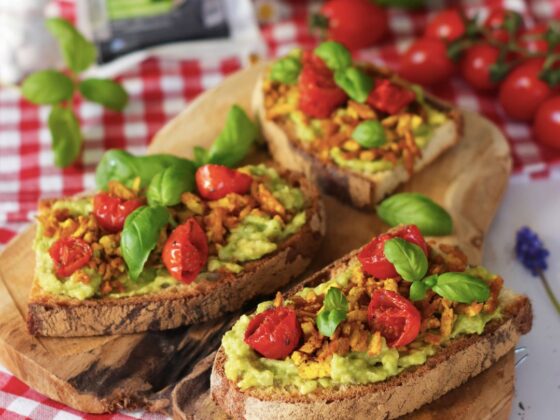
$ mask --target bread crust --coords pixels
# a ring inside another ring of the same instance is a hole
[[[254,388],[243,391],[225,376],[224,366],[226,357],[222,347],[218,352],[211,373],[211,393],[214,400],[229,415],[235,418],[258,419],[292,419],[304,418],[308,420],[328,418],[347,419],[391,419],[407,414],[436,399],[488,368],[513,348],[521,335],[529,331],[532,324],[531,304],[526,296],[517,295],[508,299],[502,319],[489,322],[482,335],[468,335],[451,341],[447,347],[441,349],[421,366],[414,367],[384,381],[367,385],[351,385],[328,389],[319,389],[307,395],[281,390],[268,391]],[[316,285],[328,279],[332,271],[345,263],[357,253],[353,252],[320,271],[288,294],[292,294],[303,287]]]
[[[28,303],[27,326],[31,335],[65,337],[90,336],[116,334],[126,334],[154,330],[163,330],[210,320],[241,308],[244,303],[256,296],[270,294],[287,284],[295,277],[303,272],[318,249],[325,232],[325,210],[318,191],[312,184],[298,174],[297,179],[306,196],[311,200],[307,212],[307,222],[297,233],[281,243],[276,251],[258,260],[246,263],[241,274],[220,273],[218,278],[194,283],[188,286],[172,286],[158,293],[120,298],[108,297],[82,300],[45,293],[34,278]]]
[[[350,171],[340,167],[334,163],[322,161],[304,149],[288,126],[279,124],[266,118],[262,85],[263,73],[256,84],[252,100],[252,108],[260,123],[263,135],[268,144],[270,152],[276,162],[290,170],[303,173],[320,187],[322,191],[349,203],[358,208],[365,209],[380,201],[397,188],[400,184],[409,180],[411,176],[402,165],[397,165],[394,169],[373,174],[367,174]],[[422,157],[416,160],[414,167],[414,172],[418,172],[436,159],[447,150],[459,142],[463,129],[463,118],[459,111],[448,104],[430,95],[426,95],[424,100],[436,108],[450,113],[452,119],[435,130],[429,143],[422,151]],[[370,66],[377,73],[390,77],[392,81],[400,85],[410,87],[410,84],[388,70]]]

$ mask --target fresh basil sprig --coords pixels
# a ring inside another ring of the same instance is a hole
[[[353,130],[352,134],[352,138],[356,141],[362,146],[366,148],[374,148],[379,147],[386,143],[386,138],[384,129],[380,122],[376,120],[368,120],[361,123]]]
[[[414,301],[425,299],[425,293],[431,288],[434,292],[440,296],[450,300],[462,303],[469,304],[475,301],[480,302],[485,302],[490,297],[490,289],[487,283],[477,277],[461,272],[449,272],[438,275],[433,275],[419,281],[412,282],[409,298]]]
[[[235,167],[245,158],[258,134],[257,126],[251,120],[242,108],[237,105],[233,105],[230,109],[227,116],[225,126],[208,151],[200,147],[196,147],[194,151],[195,157],[195,163],[199,166],[209,163],[224,165],[230,167]]]
[[[38,105],[52,105],[48,120],[49,131],[52,139],[55,164],[60,167],[66,167],[72,164],[79,156],[82,146],[82,136],[77,119],[72,108],[71,101],[75,92],[79,91],[84,98],[114,110],[120,111],[126,106],[128,99],[127,93],[118,83],[103,79],[87,79],[79,81],[79,74],[88,68],[95,62],[96,54],[96,47],[81,34],[67,21],[60,18],[51,18],[46,21],[47,28],[57,40],[65,63],[68,68],[65,72],[54,70],[43,70],[32,74],[26,78],[22,84],[22,95],[29,101]]]
[[[421,248],[417,245],[400,238],[393,238],[386,241],[384,245],[384,255],[394,266],[399,275],[406,281],[413,282],[422,279],[428,271],[428,262],[426,256]]]
[[[126,218],[123,230],[121,236],[121,249],[122,255],[127,265],[130,277],[135,280],[139,277],[151,252],[155,247],[159,239],[161,231],[168,223],[170,216],[168,211],[165,207],[159,206],[152,207],[144,206],[140,206]]]
[[[270,73],[270,80],[277,81],[286,84],[295,84],[298,80],[299,75],[301,70],[301,63],[298,57],[291,56],[287,56],[277,61],[272,65]]]
[[[193,168],[187,165],[175,165],[169,167],[158,173],[151,181],[147,190],[147,198],[150,206],[172,206],[178,204],[181,200],[181,195],[185,192],[193,191],[195,185]]]
[[[368,97],[373,87],[373,79],[367,75],[364,71],[356,67],[346,67],[335,72],[334,77],[335,83],[343,90],[347,93],[350,98],[360,103],[364,103]]]
[[[319,331],[322,335],[331,338],[339,324],[346,319],[348,310],[348,301],[342,292],[338,288],[332,287],[327,290],[322,308],[317,315],[316,320],[317,326]]]
[[[352,65],[352,58],[350,53],[346,47],[339,43],[334,41],[327,41],[322,43],[314,50],[314,54],[323,60],[329,69],[334,70],[334,71],[344,69]]]
[[[111,149],[104,154],[96,170],[96,184],[99,189],[106,189],[109,181],[116,180],[128,186],[137,177],[141,177],[141,186],[148,186],[154,177],[165,169],[172,166],[179,166],[184,167],[194,174],[195,170],[195,166],[193,162],[187,159],[180,158],[172,155],[160,154],[144,156],[135,156],[126,151],[118,149]]]
[[[415,193],[398,193],[384,200],[377,208],[377,214],[382,220],[391,226],[396,226],[400,224],[413,224],[417,226],[424,235],[442,236],[451,234],[453,230],[453,225],[452,220],[448,212],[429,198],[421,194]]]

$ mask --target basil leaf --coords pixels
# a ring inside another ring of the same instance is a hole
[[[77,118],[71,109],[54,106],[49,113],[48,121],[48,125],[52,140],[55,165],[62,168],[69,166],[77,159],[81,151],[82,145],[82,136]]]
[[[58,41],[64,61],[69,68],[75,72],[79,73],[85,70],[92,65],[95,61],[97,53],[95,46],[91,42],[84,38],[82,34],[77,31],[71,23],[61,18],[51,18],[46,20],[46,26],[49,31]]]
[[[314,54],[322,59],[330,70],[339,70],[351,66],[352,62],[352,58],[350,53],[346,47],[339,43],[334,41],[328,41],[322,43],[314,50]]]
[[[300,60],[296,57],[291,56],[287,56],[277,61],[272,65],[270,73],[270,80],[276,81],[287,84],[295,84],[298,80],[299,75],[301,70],[301,65]]]
[[[400,193],[392,196],[383,201],[377,208],[377,214],[382,220],[391,226],[396,226],[400,224],[413,224],[417,226],[424,235],[432,235],[439,236],[452,234],[453,228],[453,224],[450,216],[447,211],[427,197],[423,195],[415,193]]]
[[[410,288],[409,295],[410,300],[415,301],[423,300],[425,298],[426,292],[436,284],[438,275],[432,275],[419,280],[413,282]]]
[[[128,95],[124,88],[118,83],[114,81],[106,79],[101,79],[89,78],[80,82],[79,89],[84,97],[91,101],[102,105],[107,108],[117,111],[122,111],[128,102]]]
[[[426,256],[420,247],[401,238],[393,238],[386,241],[384,245],[384,252],[385,256],[394,266],[399,275],[406,281],[416,281],[422,279],[428,271],[428,262]]]
[[[358,102],[364,103],[368,97],[373,87],[373,80],[363,71],[355,67],[349,67],[335,71],[334,77],[335,83],[347,93],[349,97]]]
[[[251,121],[243,109],[237,105],[233,105],[228,113],[225,126],[222,131],[209,150],[208,163],[220,164],[225,166],[234,167],[241,162],[248,152],[258,134],[257,126]]]
[[[341,291],[338,288],[330,287],[326,294],[322,308],[317,315],[316,321],[319,332],[324,336],[328,337],[332,337],[338,325],[346,319],[348,310],[348,301]]]
[[[204,165],[209,159],[209,151],[204,148],[200,146],[194,146],[193,151],[195,163],[197,167]]]
[[[55,70],[43,70],[32,74],[26,78],[21,87],[23,96],[29,101],[37,105],[46,104],[54,104],[71,99],[73,94],[74,87],[71,79],[67,76]]]
[[[185,192],[193,191],[195,183],[194,178],[194,167],[190,167],[183,165],[179,166],[175,165],[167,168],[157,174],[150,183],[147,192],[148,203],[152,206],[172,206],[178,204],[181,200],[181,195]]]
[[[353,130],[352,134],[352,138],[358,142],[362,146],[368,148],[374,148],[379,147],[386,143],[386,138],[384,129],[380,122],[375,120],[369,120],[361,123]]]
[[[109,181],[116,180],[121,182],[127,185],[137,177],[141,177],[141,186],[147,186],[158,173],[171,166],[185,166],[189,168],[194,172],[194,165],[192,161],[174,156],[164,154],[143,156],[139,157],[133,155],[123,150],[113,149],[106,152],[103,156],[96,170],[96,184],[99,189],[106,189]]]
[[[432,288],[434,292],[443,297],[450,300],[462,303],[471,304],[473,301],[484,302],[490,297],[490,288],[483,280],[471,275],[463,273],[448,272],[438,276],[436,284]]]
[[[122,255],[127,265],[130,277],[135,280],[139,277],[151,252],[155,247],[159,239],[161,230],[168,224],[169,218],[169,214],[166,208],[161,206],[153,207],[141,206],[130,214],[126,219],[122,233],[120,242]]]

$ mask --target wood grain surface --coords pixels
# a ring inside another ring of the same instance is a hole
[[[95,413],[110,411],[122,407],[146,407],[157,412],[171,409],[171,393],[175,385],[190,374],[202,395],[205,390],[202,379],[206,377],[205,358],[218,347],[221,335],[229,326],[236,315],[188,328],[143,334],[90,338],[35,338],[26,333],[24,320],[27,298],[34,270],[34,256],[31,248],[35,227],[30,226],[10,243],[0,255],[0,362],[26,383],[46,395],[79,410]],[[445,207],[452,214],[455,224],[454,236],[446,239],[459,243],[474,263],[480,262],[484,236],[500,203],[510,173],[511,161],[506,140],[496,127],[479,115],[467,113],[465,117],[465,134],[459,145],[403,186],[401,190],[421,192],[428,195]],[[190,158],[193,145],[209,146],[222,128],[228,108],[235,103],[249,109],[252,88],[263,65],[241,71],[231,76],[216,88],[204,93],[156,135],[149,149],[149,153],[170,153]],[[315,270],[366,242],[375,234],[387,228],[371,213],[358,211],[325,196],[328,226],[327,236],[311,270]],[[497,365],[488,370],[489,374],[503,375],[504,381],[513,381],[513,368],[507,364],[501,371]],[[261,161],[267,157],[261,149],[250,157],[249,161]],[[176,407],[184,407],[193,401],[176,401]],[[488,396],[497,395],[494,391],[482,393]]]

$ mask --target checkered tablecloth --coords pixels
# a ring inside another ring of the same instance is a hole
[[[124,148],[134,153],[143,153],[155,132],[202,91],[216,85],[227,75],[239,69],[243,60],[239,57],[224,56],[213,60],[195,60],[171,61],[159,59],[147,59],[135,69],[119,76],[130,95],[130,104],[122,114],[106,111],[95,105],[79,102],[75,103],[85,139],[84,153],[80,161],[71,168],[61,170],[54,167],[46,121],[48,109],[36,107],[23,100],[16,89],[0,88],[0,247],[7,242],[32,219],[39,198],[73,194],[94,186],[93,171],[105,149]],[[434,93],[452,101],[462,108],[482,113],[502,128],[510,143],[516,174],[530,181],[560,174],[560,153],[545,149],[533,142],[529,125],[508,120],[492,95],[485,96],[477,94],[458,77],[437,88]],[[41,419],[102,417],[84,415],[48,399],[34,391],[4,370],[0,370],[0,419],[36,418]],[[390,10],[391,34],[382,46],[358,52],[358,58],[392,66],[396,63],[399,52],[411,38],[422,33],[423,28],[433,11],[410,12]],[[306,31],[310,4],[291,1],[287,18],[261,28],[271,56],[281,55],[295,46],[311,47],[318,41]],[[462,0],[469,12],[484,15],[490,7],[502,5],[521,11],[529,23],[560,16],[560,1],[522,0]],[[59,0],[57,4],[60,15],[73,19],[74,5],[69,1]],[[157,416],[144,413],[128,413],[109,416],[106,418],[156,418]],[[439,5],[444,1],[433,1]]]

